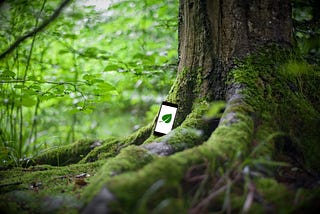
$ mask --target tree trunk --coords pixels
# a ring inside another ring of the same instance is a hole
[[[178,104],[179,108],[176,128],[165,136],[158,138],[151,135],[153,123],[124,139],[110,139],[90,151],[82,147],[93,146],[91,142],[80,142],[62,150],[53,152],[53,155],[66,156],[65,151],[69,151],[78,156],[80,151],[84,151],[86,156],[78,164],[59,168],[60,170],[83,169],[89,170],[91,166],[96,170],[95,175],[90,178],[89,183],[80,194],[82,213],[203,213],[220,211],[229,213],[234,212],[299,212],[314,208],[310,206],[319,199],[319,192],[305,188],[317,186],[320,161],[320,148],[317,143],[320,139],[317,129],[320,125],[319,103],[320,95],[314,90],[320,79],[319,68],[308,65],[292,51],[293,43],[290,1],[262,0],[243,1],[239,0],[180,0],[179,13],[179,61],[177,78],[168,96],[168,100]],[[50,164],[55,165],[55,157],[48,153],[33,161],[40,163],[50,159]],[[217,103],[218,100],[226,101],[226,104]],[[74,158],[75,163],[80,159]]]
[[[257,48],[274,43],[286,48],[291,47],[293,42],[292,33],[291,7],[289,0],[282,1],[272,0],[265,1],[217,0],[198,1],[190,0],[180,1],[179,14],[179,57],[178,76],[169,97],[180,105],[180,123],[190,111],[195,100],[200,99],[204,99],[209,101],[216,100],[225,100],[227,91],[226,82],[228,73],[231,68],[235,59],[240,59],[257,50]]]

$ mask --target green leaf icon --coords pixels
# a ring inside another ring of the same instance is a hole
[[[166,114],[162,116],[162,120],[166,123],[169,123],[170,122],[172,118],[172,114]]]

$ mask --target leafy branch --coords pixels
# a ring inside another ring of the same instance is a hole
[[[61,81],[59,82],[47,81],[43,81],[27,80],[21,80],[17,79],[15,80],[0,80],[0,84],[6,84],[19,83],[34,82],[38,84],[47,84],[64,85],[70,85],[74,86],[78,84],[76,83],[81,83],[86,84],[86,83],[82,81],[72,82],[65,82]]]
[[[13,43],[3,52],[0,55],[0,60],[4,58],[19,46],[22,42],[28,38],[33,36],[44,29],[45,28],[53,21],[59,16],[63,9],[71,0],[64,0],[49,18],[43,21],[43,23],[37,27],[36,27],[31,31],[20,37]]]

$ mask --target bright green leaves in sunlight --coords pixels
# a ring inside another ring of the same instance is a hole
[[[162,116],[162,121],[166,123],[170,123],[172,118],[172,114],[166,114]]]
[[[86,90],[92,90],[93,94],[91,95],[97,96],[105,98],[99,101],[107,100],[110,98],[110,94],[117,95],[117,93],[116,89],[113,85],[102,78],[100,74],[94,74],[96,75],[90,74],[85,74],[83,77],[83,78],[88,86],[91,88]]]
[[[35,105],[37,101],[36,102],[36,98],[37,97],[28,95],[23,97],[22,96],[21,102],[22,106],[29,107],[31,107]]]
[[[120,64],[108,64],[104,69],[103,71],[107,72],[110,71],[120,71],[118,70],[122,68]]]
[[[13,78],[17,75],[13,72],[8,70],[2,71],[0,69],[0,81],[8,80],[15,79]]]
[[[170,0],[164,2],[152,0],[144,1],[115,1],[100,7],[89,1],[74,1],[65,8],[59,17],[42,31],[24,41],[9,55],[0,61],[0,148],[6,148],[7,153],[0,156],[0,162],[10,164],[19,164],[19,159],[26,156],[35,155],[45,149],[69,143],[81,138],[104,138],[112,135],[116,136],[128,134],[143,124],[147,123],[154,114],[153,106],[158,103],[168,92],[174,80],[177,61],[177,31],[178,1]],[[0,3],[0,52],[2,52],[11,44],[24,34],[39,25],[53,13],[59,5],[60,1],[52,0],[31,1],[27,3],[23,0],[16,0]],[[168,116],[164,121],[171,121]]]

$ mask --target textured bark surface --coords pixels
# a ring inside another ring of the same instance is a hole
[[[210,25],[206,11],[206,5],[204,1],[192,1],[188,0],[186,1],[180,1],[179,16],[179,55],[178,76],[171,92],[172,97],[178,104],[183,118],[190,112],[195,99],[199,98],[202,99],[212,98],[212,91],[208,90],[207,86],[209,81],[208,76],[214,67],[213,47],[211,38]],[[216,98],[222,99],[222,96]]]
[[[205,1],[185,0],[180,0],[179,16],[179,64],[178,69],[179,75],[171,93],[174,94],[172,99],[179,104],[182,117],[183,118],[190,112],[193,102],[197,98],[209,100],[226,100],[226,83],[228,72],[232,67],[233,59],[240,59],[261,47],[271,43],[275,43],[281,46],[286,47],[291,46],[292,42],[292,31],[291,8],[289,0],[280,1],[276,0],[261,1],[257,0],[244,1],[240,0],[209,0]]]
[[[225,63],[235,57],[242,57],[249,54],[257,48],[272,42],[283,45],[290,45],[292,42],[292,30],[291,9],[289,0],[277,1],[279,0],[270,0],[266,1],[256,0],[243,1],[239,0],[207,0],[207,8],[211,25],[212,33],[212,43],[214,46],[214,55]]]

